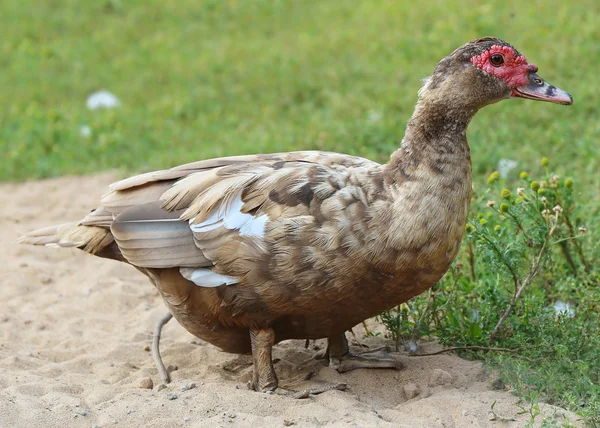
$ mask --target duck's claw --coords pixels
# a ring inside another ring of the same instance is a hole
[[[357,354],[350,352],[345,334],[328,338],[328,346],[327,351],[329,358],[329,366],[336,369],[340,373],[362,368],[393,369],[399,370],[405,368],[405,363],[395,359],[388,354],[372,355],[371,354],[379,352],[383,350],[383,348],[374,349],[361,354]]]
[[[391,369],[399,370],[405,368],[405,363],[395,359],[388,355],[378,356],[371,356],[361,355],[349,352],[341,357],[330,356],[329,366],[336,369],[340,373],[362,368]]]
[[[345,391],[348,385],[344,383],[337,383],[333,384],[310,380],[316,373],[311,372],[294,379],[286,381],[286,386],[274,386],[272,384],[261,389],[252,381],[248,381],[248,387],[249,389],[270,394],[275,394],[296,399],[304,399],[313,395],[317,395],[329,391],[336,390]],[[310,388],[296,389],[291,387],[311,381],[310,382],[316,384],[319,386]]]

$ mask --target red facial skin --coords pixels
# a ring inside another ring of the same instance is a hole
[[[479,55],[472,57],[471,61],[475,66],[496,77],[503,79],[511,89],[529,84],[528,72],[538,72],[538,67],[532,64],[528,64],[524,55],[515,56],[515,52],[511,47],[494,45],[488,50]],[[503,55],[504,63],[499,66],[492,65],[490,61],[490,57],[495,54]]]

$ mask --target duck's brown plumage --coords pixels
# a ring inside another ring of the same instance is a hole
[[[405,301],[434,285],[446,271],[458,251],[467,216],[471,192],[471,166],[466,134],[468,123],[479,108],[510,96],[513,89],[506,82],[473,65],[469,60],[497,46],[511,46],[498,39],[484,38],[465,45],[440,62],[419,93],[419,101],[401,145],[386,165],[343,154],[310,151],[279,154],[231,157],[201,161],[166,170],[139,175],[113,184],[101,200],[101,206],[75,225],[65,225],[33,232],[22,239],[26,243],[79,247],[90,253],[131,263],[152,280],[177,320],[191,333],[229,352],[251,352],[250,332],[269,331],[264,347],[287,338],[334,338],[361,321]]]

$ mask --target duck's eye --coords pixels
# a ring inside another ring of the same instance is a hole
[[[500,54],[492,54],[490,58],[490,62],[493,66],[497,67],[502,65],[504,62],[504,57]]]

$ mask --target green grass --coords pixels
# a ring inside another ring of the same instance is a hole
[[[429,291],[380,316],[389,336],[396,339],[397,348],[405,340],[414,341],[424,336],[433,336],[445,345],[453,347],[485,347],[488,352],[463,349],[463,356],[484,360],[521,398],[534,420],[539,401],[562,406],[579,414],[588,426],[600,426],[600,293],[600,243],[591,231],[598,227],[597,202],[584,199],[579,187],[578,171],[570,171],[573,178],[559,177],[553,173],[554,165],[543,159],[544,174],[536,177],[522,172],[518,181],[510,184],[495,173],[490,176],[485,186],[476,189],[465,237],[456,261],[439,283]],[[571,312],[558,314],[554,308],[556,301],[568,305]]]
[[[448,2],[437,0],[420,5],[406,1],[379,1],[121,0],[80,1],[52,0],[32,4],[18,0],[3,0],[0,7],[0,180],[16,181],[113,169],[135,172],[167,167],[199,159],[238,154],[313,149],[347,152],[383,162],[399,144],[415,102],[420,80],[431,72],[438,60],[466,41],[489,34],[511,42],[540,68],[540,75],[573,95],[576,104],[570,108],[521,100],[506,101],[483,109],[469,128],[475,183],[480,190],[502,157],[520,162],[504,184],[516,190],[519,172],[526,169],[532,176],[544,173],[538,159],[548,155],[554,173],[574,176],[579,222],[589,227],[584,249],[594,265],[591,273],[574,278],[562,264],[544,273],[519,304],[509,322],[518,328],[520,315],[539,309],[526,327],[503,339],[508,346],[544,343],[557,351],[541,363],[531,352],[488,359],[530,404],[539,397],[583,412],[588,422],[598,423],[598,400],[588,398],[599,390],[597,336],[582,344],[576,340],[598,333],[598,272],[594,262],[600,259],[600,247],[594,234],[600,224],[600,136],[598,74],[600,62],[600,3],[594,0],[563,2]],[[444,314],[458,317],[456,327],[437,332],[448,343],[483,343],[491,325],[465,327],[469,307],[478,302],[489,312],[491,305],[503,308],[509,295],[500,276],[484,271],[482,279],[476,282],[464,281],[449,289],[448,301],[457,302]],[[119,97],[123,105],[117,109],[89,111],[84,105],[89,94],[100,89],[108,89]],[[556,324],[553,314],[542,309],[558,297],[578,305],[583,314]],[[91,137],[80,136],[81,126],[91,127]],[[500,309],[489,314],[498,318]]]
[[[0,150],[2,154],[1,180],[20,180],[111,169],[134,171],[162,168],[193,160],[233,154],[309,149],[341,151],[384,161],[398,145],[415,101],[421,78],[430,73],[439,59],[467,40],[490,34],[509,40],[540,67],[540,75],[573,94],[576,106],[569,108],[514,99],[485,109],[477,116],[469,130],[476,176],[492,171],[500,158],[517,159],[526,170],[544,154],[589,173],[590,183],[599,187],[595,172],[600,166],[596,155],[599,137],[597,75],[600,48],[599,3],[594,1],[566,2],[500,2],[496,4],[433,2],[427,7],[415,7],[413,2],[385,1],[125,1],[111,0],[88,2],[61,0],[37,2],[34,9],[27,1],[5,0],[0,7],[0,88]],[[112,111],[87,111],[85,101],[89,94],[104,87],[119,96],[124,106]],[[78,129],[85,124],[92,128],[91,138],[81,137]]]

